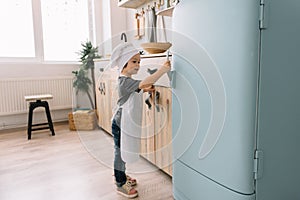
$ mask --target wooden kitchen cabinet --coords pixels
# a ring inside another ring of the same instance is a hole
[[[144,94],[144,101],[148,100],[151,105],[151,109],[145,102],[143,112],[143,127],[141,145],[141,155],[159,168],[165,172],[170,175],[172,174],[172,123],[171,115],[172,95],[170,88],[162,87],[157,86],[150,99],[148,94]]]

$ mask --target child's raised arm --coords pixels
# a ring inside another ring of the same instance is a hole
[[[162,67],[154,73],[151,75],[147,77],[143,80],[140,82],[139,87],[141,89],[148,88],[154,84],[161,76],[169,71],[170,71],[171,67],[170,61],[166,61]]]

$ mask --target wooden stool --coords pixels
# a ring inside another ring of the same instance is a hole
[[[26,101],[36,101],[34,102],[30,102],[29,108],[28,123],[28,130],[27,132],[28,136],[28,140],[32,139],[31,138],[31,132],[34,131],[46,129],[50,129],[53,137],[55,134],[51,117],[49,106],[47,101],[43,101],[41,100],[51,99],[54,97],[50,94],[46,94],[44,95],[38,95],[26,96],[24,97]],[[48,123],[44,123],[32,124],[33,110],[38,107],[44,107],[46,112]],[[38,128],[33,128],[33,127],[37,127]]]

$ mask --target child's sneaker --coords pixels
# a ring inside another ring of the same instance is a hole
[[[126,181],[129,182],[130,185],[132,186],[136,186],[137,184],[137,180],[133,178],[128,175],[126,175]],[[115,183],[118,187],[118,185],[115,180]]]
[[[133,178],[128,175],[126,175],[127,181],[131,183],[131,186],[136,186],[137,184],[137,180]]]
[[[117,187],[117,192],[122,195],[128,198],[134,198],[138,196],[138,194],[137,190],[136,190],[132,187],[130,182],[128,181],[126,181],[126,183],[120,187]]]

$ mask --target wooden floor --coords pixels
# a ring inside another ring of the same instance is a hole
[[[50,131],[33,132],[31,140],[27,140],[26,130],[8,131],[0,131],[0,200],[63,200],[119,200],[126,199],[115,192],[115,187],[112,174],[113,144],[112,137],[100,130],[90,131],[68,131],[68,124],[55,124],[56,136],[50,136]],[[143,159],[142,158],[139,162],[133,165],[127,165],[127,170],[129,174],[138,180],[137,190],[139,191],[139,197],[135,199],[148,200],[168,200],[173,199],[172,194],[172,183],[171,178]]]

